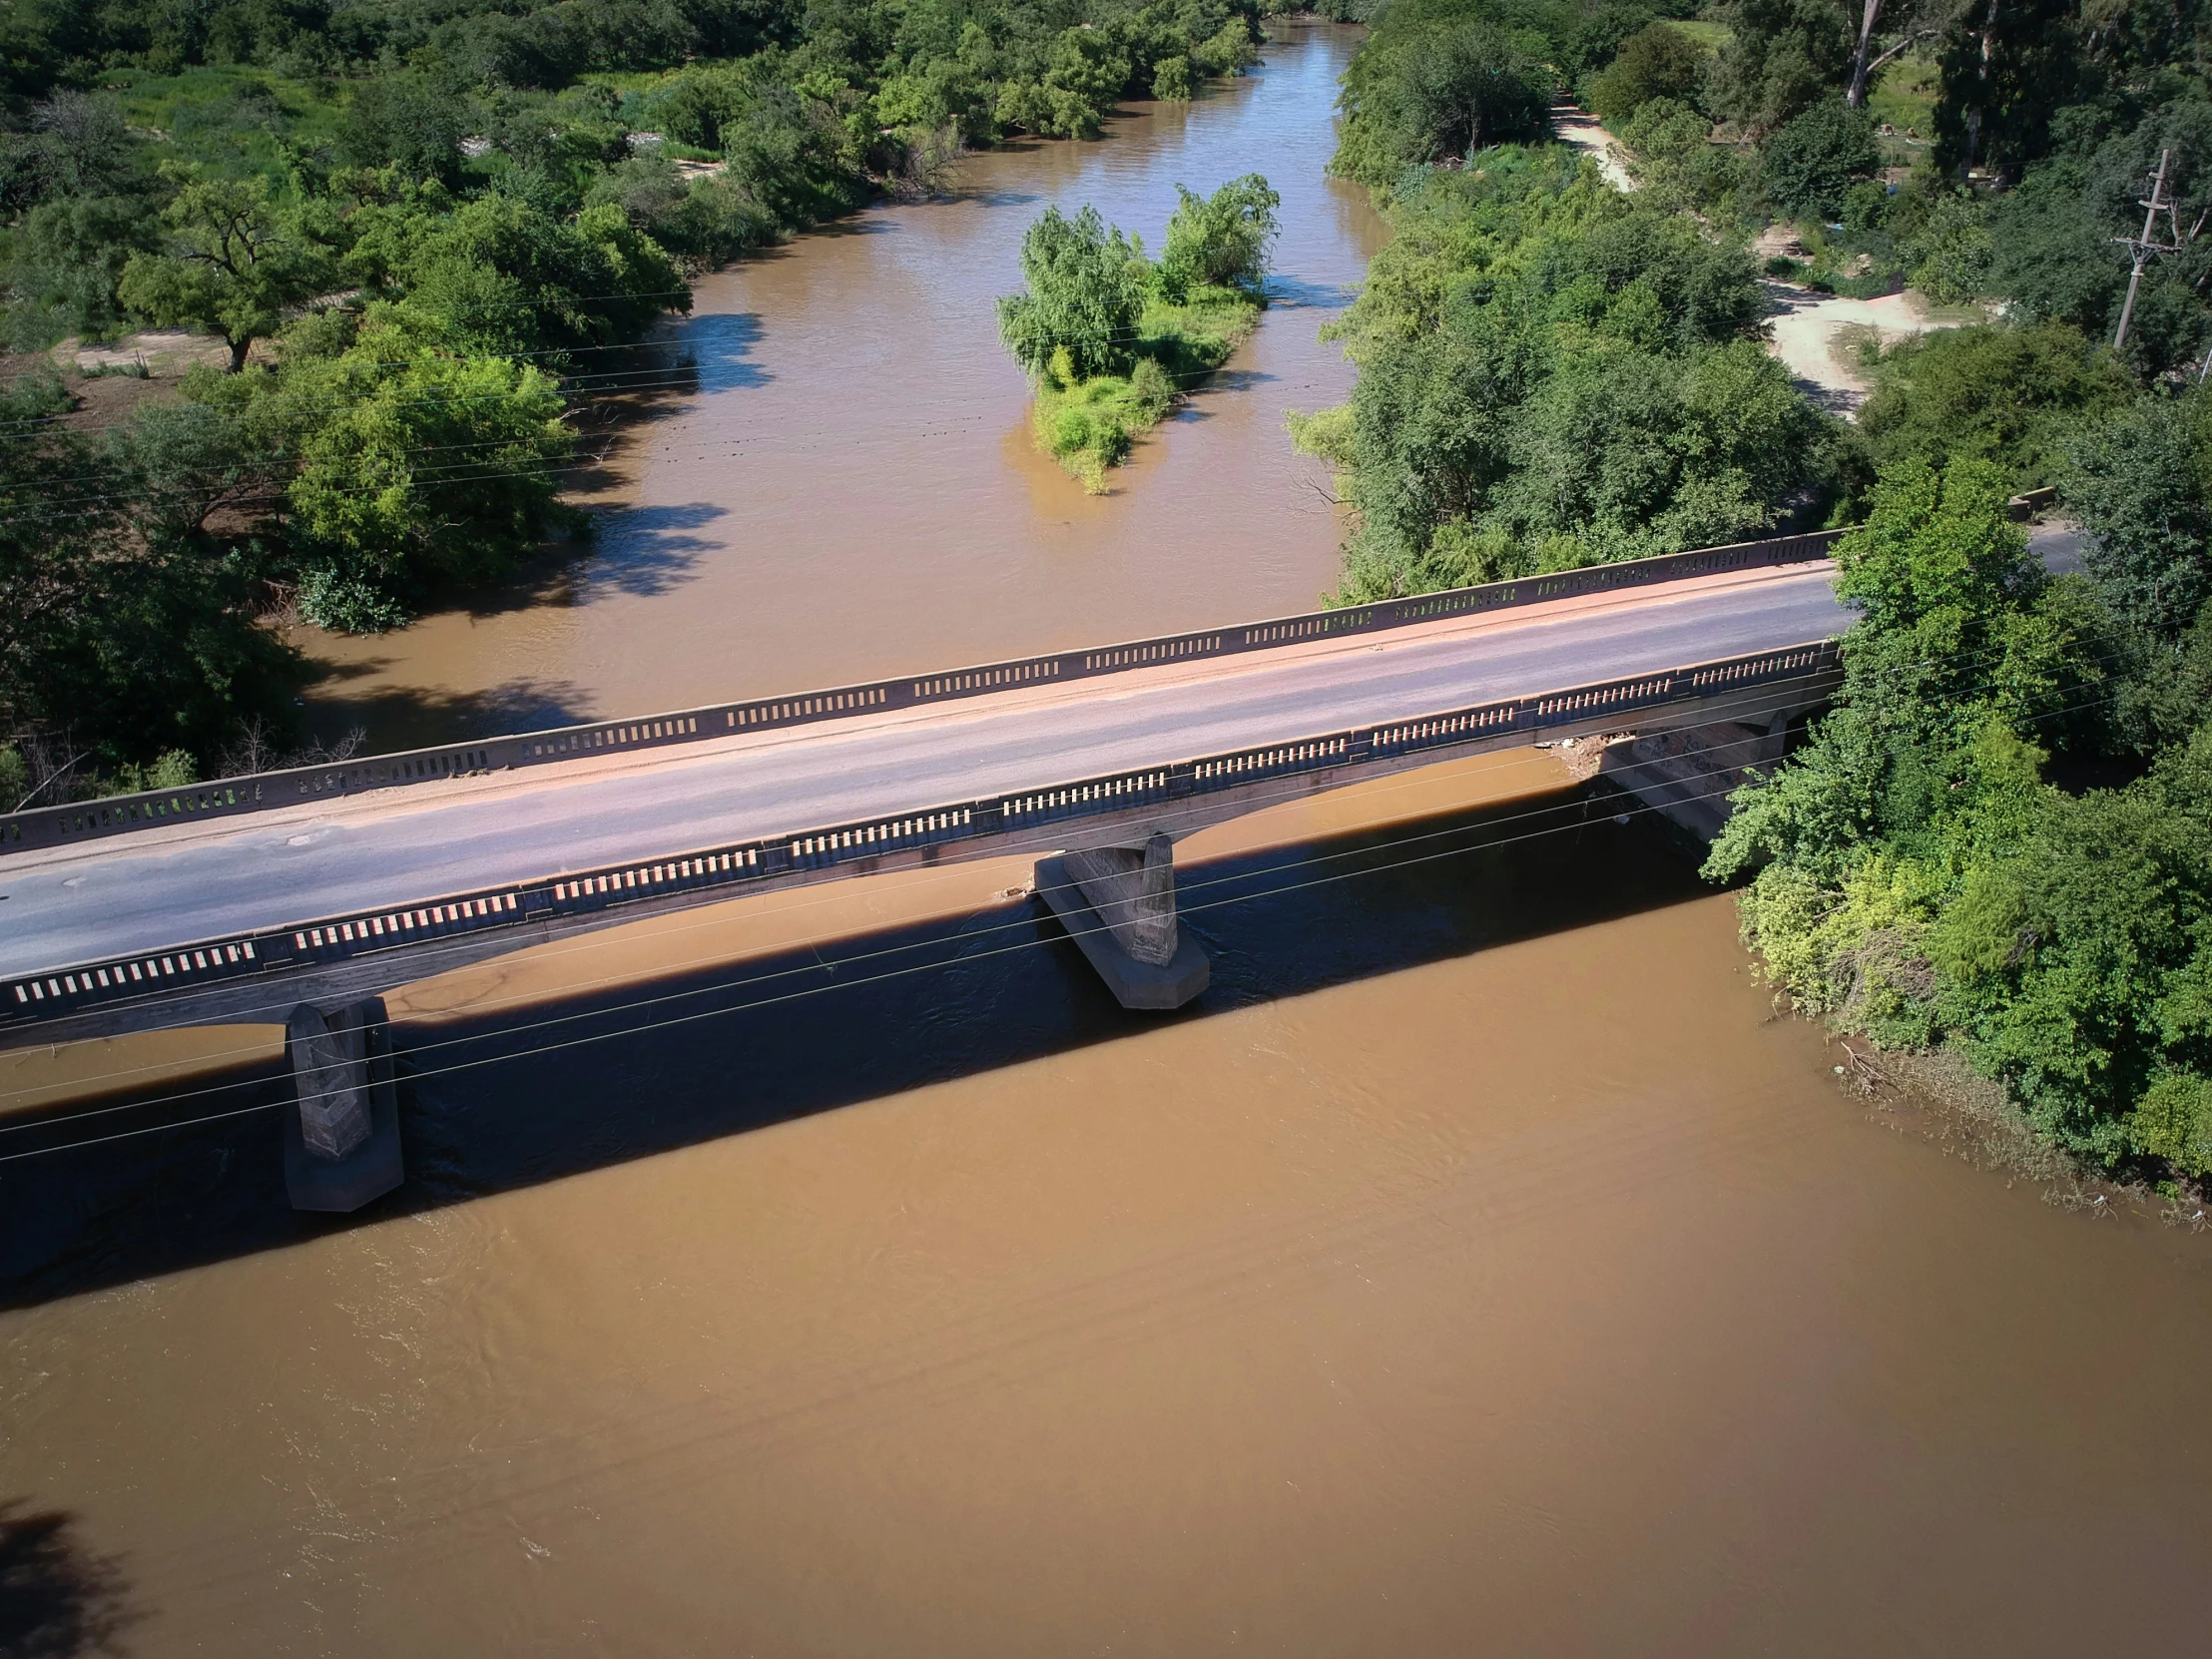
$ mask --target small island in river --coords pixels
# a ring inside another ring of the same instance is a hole
[[[1182,188],[1159,262],[1147,260],[1141,240],[1127,237],[1088,207],[1071,219],[1050,207],[1025,234],[1020,258],[1026,289],[997,303],[1001,337],[1035,380],[1034,426],[1038,443],[1095,494],[1105,491],[1105,470],[1125,460],[1136,436],[1156,425],[1187,389],[1221,365],[1258,322],[1281,198],[1256,173],[1222,186],[1209,199]]]

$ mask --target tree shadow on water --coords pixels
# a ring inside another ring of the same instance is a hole
[[[695,375],[691,391],[753,388],[774,380],[775,374],[751,358],[766,329],[758,314],[750,312],[707,312],[694,315],[683,326],[681,337]]]
[[[474,691],[444,691],[415,686],[380,686],[354,691],[345,689],[347,683],[382,671],[391,659],[374,659],[334,667],[320,678],[306,716],[316,738],[332,743],[357,728],[365,734],[363,757],[584,724],[595,718],[588,693],[570,681],[522,678]]]
[[[724,542],[695,533],[729,514],[729,508],[705,501],[661,506],[640,506],[604,511],[596,533],[598,555],[584,574],[589,585],[643,598],[663,595],[677,588],[705,554],[722,551]]]
[[[124,1630],[143,1616],[129,1606],[119,1558],[93,1553],[78,1537],[75,1516],[64,1510],[32,1510],[25,1499],[0,1501],[0,1659],[67,1659],[79,1655],[125,1652],[119,1641]]]

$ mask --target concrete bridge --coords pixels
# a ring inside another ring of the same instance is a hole
[[[1833,596],[1825,532],[968,669],[474,743],[0,818],[0,1047],[244,1017],[278,1018],[294,1002],[344,1000],[546,939],[759,889],[978,854],[1144,844],[1311,792],[1468,753],[1584,734],[1680,730],[1737,720],[1761,729],[1825,700],[1838,679],[1833,639],[1850,620]]]

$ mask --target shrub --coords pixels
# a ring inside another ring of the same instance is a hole
[[[1663,23],[1655,23],[1624,40],[1611,64],[1589,80],[1587,94],[1590,109],[1607,124],[1622,122],[1653,100],[1663,98],[1686,104],[1694,104],[1706,52],[1700,43]]]
[[[1160,268],[1161,290],[1179,301],[1192,285],[1233,286],[1255,294],[1263,287],[1273,242],[1279,231],[1280,198],[1262,175],[1252,174],[1223,186],[1207,199],[1178,185],[1179,204],[1168,225]]]
[[[1500,29],[1448,0],[1434,0],[1428,5],[1387,8],[1345,75],[1343,132],[1333,170],[1375,186],[1391,186],[1408,166],[1463,156],[1483,147],[1533,140],[1548,134],[1551,75]]]
[[[1131,390],[1141,419],[1147,422],[1158,419],[1175,400],[1175,388],[1166,370],[1157,359],[1147,356],[1138,360],[1131,374]]]
[[[1030,373],[1042,376],[1064,351],[1074,379],[1124,370],[1133,357],[1134,333],[1143,308],[1144,276],[1140,256],[1118,229],[1109,230],[1094,208],[1086,206],[1072,221],[1050,207],[1026,232],[1019,257],[1027,291],[996,301],[1002,341]]]
[[[2125,374],[2067,324],[2051,322],[2022,327],[2001,324],[1937,330],[1893,344],[1872,365],[1873,392],[1861,409],[1859,423],[1880,466],[1918,456],[1940,460],[1967,455],[1999,467],[2011,488],[2038,487],[2057,476],[2060,435],[2078,418],[2111,410],[2125,401],[2129,390]]]
[[[1984,290],[1995,249],[1982,206],[1962,190],[1938,195],[1919,210],[1916,226],[1899,249],[1912,273],[1910,281],[1940,303],[1963,303]]]
[[[2091,538],[2085,562],[2114,612],[2166,641],[2177,638],[2212,595],[2212,445],[2204,392],[2182,399],[2148,396],[2109,420],[2082,428],[2066,443],[2065,496]]]
[[[1842,207],[1841,220],[1845,230],[1854,233],[1864,233],[1881,227],[1889,214],[1890,196],[1887,187],[1877,180],[1866,180],[1853,185],[1845,194]]]
[[[1826,223],[1839,220],[1847,194],[1855,183],[1870,178],[1881,167],[1881,154],[1870,116],[1832,101],[1816,105],[1773,133],[1762,150],[1763,181],[1777,204],[1794,215],[1816,215]]]

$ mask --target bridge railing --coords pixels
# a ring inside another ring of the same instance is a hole
[[[1272,650],[1322,639],[1362,635],[1569,598],[1633,590],[1694,577],[1824,560],[1840,532],[1824,531],[1655,557],[1277,619],[793,695],[722,704],[637,719],[609,721],[247,776],[0,816],[0,853],[65,844],[188,821],[228,817],[491,772],[706,741],[988,695],[1026,686],[1114,675],[1165,664]]]
[[[343,962],[438,940],[483,935],[530,922],[585,915],[694,890],[736,893],[765,878],[1152,807],[1162,808],[1265,781],[1389,760],[1518,732],[1533,740],[1542,730],[1732,695],[1761,685],[1823,680],[1838,674],[1839,650],[1833,641],[1809,643],[1649,674],[1441,711],[1436,714],[1030,789],[990,798],[609,865],[371,910],[331,916],[0,980],[0,1025],[47,1019],[278,970]]]

